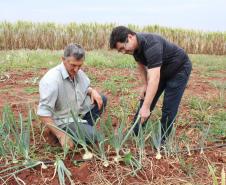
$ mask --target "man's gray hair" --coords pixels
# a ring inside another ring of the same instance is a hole
[[[69,44],[69,45],[65,47],[64,52],[64,57],[67,57],[72,56],[76,58],[78,60],[83,59],[81,58],[85,58],[85,50],[78,44],[74,44],[73,43]]]

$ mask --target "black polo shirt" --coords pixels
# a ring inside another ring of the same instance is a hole
[[[149,69],[162,66],[161,67],[160,76],[161,79],[168,79],[172,77],[182,69],[184,63],[189,60],[188,56],[183,49],[176,45],[172,43],[171,43],[164,38],[156,34],[146,33],[137,33],[136,36],[137,36],[138,44],[138,49],[135,50],[133,55],[136,61],[141,63],[147,67]]]

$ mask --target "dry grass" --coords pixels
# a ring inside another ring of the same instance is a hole
[[[0,22],[0,50],[15,49],[27,48],[30,49],[63,49],[68,43],[75,42],[80,44],[88,50],[97,49],[108,49],[108,44],[109,36],[112,29],[117,24],[96,24],[98,23],[82,24],[72,23],[64,25],[65,24],[45,23],[36,23],[19,21],[15,23],[5,22]],[[226,54],[226,32],[205,32],[189,30],[177,29],[173,29],[159,26],[155,25],[151,25],[143,27],[139,27],[135,25],[127,25],[135,31],[142,32],[151,32],[161,34],[169,40],[179,45],[185,49],[188,53],[213,54]]]

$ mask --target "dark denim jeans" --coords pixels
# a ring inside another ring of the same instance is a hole
[[[190,61],[187,61],[183,66],[182,70],[178,72],[175,76],[167,80],[160,80],[157,92],[155,96],[151,105],[150,110],[151,111],[153,110],[157,102],[163,91],[164,91],[164,96],[162,110],[161,124],[162,126],[161,132],[162,138],[162,142],[164,142],[167,137],[170,133],[172,129],[175,118],[178,111],[178,108],[183,95],[185,89],[192,69],[192,65]],[[133,123],[135,122],[141,108],[144,100],[140,100],[140,103],[134,118]],[[139,127],[140,127],[140,123],[139,123],[135,126],[134,130],[134,134],[138,135]],[[147,121],[142,124],[143,128],[146,125]]]
[[[103,95],[101,95],[103,103],[103,105],[101,109],[102,110],[99,110],[97,104],[95,104],[95,107],[82,118],[82,119],[87,121],[88,123],[88,125],[93,126],[95,122],[100,116],[104,110],[106,106],[107,102],[107,98]]]

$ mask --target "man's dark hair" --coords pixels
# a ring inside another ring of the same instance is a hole
[[[83,58],[85,58],[85,50],[78,44],[71,43],[70,45],[69,43],[69,45],[65,47],[64,52],[64,56],[65,58],[71,56],[75,57],[78,61],[79,60]]]
[[[117,26],[119,27],[115,27],[112,31],[112,33],[111,33],[109,42],[110,44],[110,48],[112,49],[116,48],[116,43],[118,42],[122,42],[122,43],[126,42],[128,35],[128,34],[135,35],[136,33],[128,28],[124,26]]]

